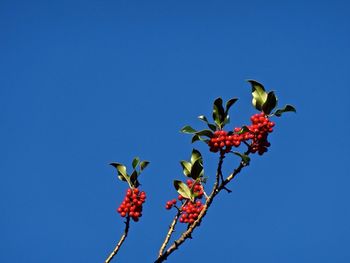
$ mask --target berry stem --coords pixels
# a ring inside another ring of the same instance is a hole
[[[105,263],[109,263],[117,253],[125,240],[128,234],[130,223],[130,216],[127,216],[126,219],[125,223],[125,227],[124,232],[116,246],[112,252],[106,260]]]

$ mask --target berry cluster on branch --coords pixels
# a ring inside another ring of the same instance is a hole
[[[121,217],[130,216],[133,220],[133,221],[137,222],[142,215],[142,206],[146,199],[146,193],[143,191],[139,191],[139,189],[138,188],[132,189],[128,188],[130,189],[127,189],[126,194],[124,199],[118,208],[117,211],[121,216]]]
[[[287,105],[279,109],[275,109],[277,105],[277,98],[274,91],[266,91],[262,84],[253,80],[248,80],[252,88],[252,103],[255,109],[259,112],[250,117],[251,125],[237,127],[225,130],[225,126],[230,122],[229,109],[237,102],[238,98],[230,98],[224,106],[222,98],[217,98],[213,104],[212,118],[214,122],[210,123],[203,114],[198,117],[201,121],[205,122],[208,128],[198,131],[187,125],[180,130],[184,133],[192,134],[192,142],[203,141],[209,148],[209,152],[220,153],[215,182],[209,195],[204,192],[204,185],[207,180],[204,176],[203,159],[201,154],[197,149],[192,149],[192,153],[189,161],[180,161],[183,173],[188,179],[184,182],[174,179],[174,186],[178,194],[178,198],[166,202],[165,208],[169,210],[175,208],[177,212],[174,217],[160,249],[155,263],[163,262],[188,239],[192,237],[192,233],[201,223],[215,197],[224,189],[230,192],[226,187],[241,170],[249,164],[250,160],[249,154],[257,153],[262,156],[270,146],[268,136],[273,130],[275,123],[269,119],[274,116],[279,117],[286,112],[297,112],[293,106]],[[128,234],[131,219],[137,223],[142,215],[143,208],[146,198],[146,193],[138,188],[140,184],[138,180],[139,175],[148,165],[149,161],[142,161],[137,157],[132,160],[133,171],[128,175],[125,165],[118,163],[111,163],[117,170],[119,179],[127,183],[129,187],[123,200],[117,210],[121,217],[126,218],[124,232],[116,246],[105,262],[109,263],[119,250]],[[225,178],[222,171],[222,166],[227,153],[233,153],[241,158],[238,166]],[[187,229],[167,248],[174,232],[178,222],[187,224]],[[246,145],[246,150],[240,151],[232,151],[233,148],[238,148]]]
[[[193,195],[194,196],[193,200],[184,197],[180,194],[178,197],[178,199],[182,204],[180,208],[176,207],[179,210],[180,214],[179,222],[182,223],[186,223],[191,224],[197,219],[199,214],[202,210],[203,208],[203,204],[201,200],[204,194],[204,192],[203,187],[201,183],[193,180],[189,178],[186,182],[188,188],[192,189]],[[174,199],[169,201],[166,204],[166,209],[169,210],[176,205],[177,201],[178,200]]]

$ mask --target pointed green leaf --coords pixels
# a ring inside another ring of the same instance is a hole
[[[253,95],[252,103],[255,108],[260,111],[262,110],[262,107],[265,102],[266,102],[267,98],[267,94],[262,84],[254,80],[248,80],[252,87],[252,97]]]
[[[139,164],[140,160],[138,157],[135,157],[132,162],[132,166],[134,170],[138,164]]]
[[[204,173],[202,161],[201,159],[198,159],[193,163],[191,171],[191,175],[190,175],[195,181],[198,178],[202,177]]]
[[[142,171],[151,163],[148,161],[144,161],[140,162],[140,170]]]
[[[184,126],[181,130],[181,132],[186,133],[192,134],[196,132],[197,131],[190,126],[188,125],[186,126]]]
[[[197,141],[202,140],[202,138],[200,136],[196,135],[195,134],[192,138],[191,142],[193,143]]]
[[[208,122],[207,118],[203,115],[198,116],[199,119],[205,122],[212,131],[216,131],[216,126]]]
[[[131,187],[130,179],[126,171],[126,167],[123,165],[119,163],[110,163],[110,165],[111,165],[117,169],[118,173],[118,178],[123,181],[127,181],[130,187]]]
[[[234,154],[240,157],[241,157],[241,158],[244,164],[245,163],[247,165],[248,165],[250,161],[250,157],[248,155],[240,153],[241,152],[233,152]]]
[[[194,198],[189,187],[184,183],[180,181],[176,180],[174,180],[174,186],[178,193],[185,198],[192,200],[194,199]]]
[[[224,120],[223,125],[223,126],[229,123],[230,121],[230,116],[227,114]]]
[[[234,132],[237,134],[242,134],[250,131],[248,127],[244,125],[245,126],[242,126],[241,130],[238,132]]]
[[[226,106],[225,113],[227,114],[232,105],[239,99],[237,98],[231,98],[231,99],[227,101]]]
[[[202,160],[202,156],[200,152],[198,150],[194,149],[192,150],[191,159],[191,164],[193,165],[195,161],[199,160],[198,159]]]
[[[213,118],[215,122],[219,128],[222,128],[222,123],[224,122],[225,118],[225,112],[222,104],[223,102],[221,98],[217,98],[214,102],[213,109]]]
[[[197,141],[202,141],[206,143],[210,142],[209,141],[209,139],[205,139],[197,135],[194,135],[192,138],[191,142],[193,143]]]
[[[276,110],[277,111],[273,114],[276,115],[278,117],[280,117],[283,113],[288,112],[295,112],[296,114],[296,110],[292,105],[288,105],[288,104],[284,106],[284,108]]]
[[[213,132],[210,130],[203,130],[195,132],[196,135],[201,136],[205,136],[209,138],[211,138],[213,136]]]
[[[188,177],[189,175],[190,177],[192,166],[192,164],[188,162],[183,160],[184,161],[180,161],[181,167],[182,165],[184,175]]]
[[[277,106],[277,98],[274,92],[272,91],[270,91],[267,96],[266,102],[263,104],[262,108],[264,113],[266,114],[270,114],[273,109]]]
[[[135,169],[130,176],[130,182],[132,187],[138,187],[139,185],[139,183],[137,179],[139,174]]]
[[[198,116],[198,118],[206,123],[209,123],[207,118],[203,115],[199,115],[201,116]]]
[[[110,163],[110,165],[111,165],[117,169],[119,175],[123,176],[124,178],[128,177],[126,170],[126,166],[123,165],[119,163]]]

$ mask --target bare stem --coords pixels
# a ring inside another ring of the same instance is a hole
[[[128,234],[130,223],[130,216],[127,216],[126,219],[124,232],[116,246],[112,252],[106,260],[105,263],[109,263],[117,253],[119,250],[121,246],[125,240]]]
[[[157,257],[161,257],[170,239],[172,234],[175,230],[175,227],[177,223],[178,217],[179,217],[181,212],[180,209],[179,209],[170,226],[169,225],[169,230],[163,243],[159,251],[159,256]]]
[[[218,192],[226,188],[224,187],[238,174],[239,174],[243,167],[244,169],[244,167],[248,165],[242,160],[240,163],[240,165],[235,169],[234,170],[220,185],[218,188]],[[251,153],[249,148],[244,154],[247,155],[249,155]]]

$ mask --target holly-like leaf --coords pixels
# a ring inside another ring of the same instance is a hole
[[[266,101],[267,99],[267,94],[262,84],[254,80],[248,80],[252,87],[252,97],[253,95],[252,103],[255,108],[260,111],[262,111],[262,107]]]
[[[213,132],[210,130],[203,130],[195,132],[196,135],[201,136],[205,136],[209,138],[211,138],[213,136]]]
[[[231,99],[227,101],[226,105],[225,114],[227,115],[229,110],[234,103],[239,99],[237,98],[231,98]]]
[[[142,171],[148,166],[150,162],[148,161],[143,161],[141,162],[140,163],[140,170]]]
[[[277,106],[277,98],[274,92],[272,91],[270,91],[267,96],[267,98],[265,102],[262,107],[263,112],[266,114],[270,114],[273,109]]]
[[[213,118],[217,126],[221,129],[226,116],[225,117],[225,112],[222,104],[223,102],[221,98],[217,98],[214,102],[213,109]]]
[[[180,161],[181,167],[182,165],[184,175],[188,177],[189,175],[190,177],[192,166],[193,165],[189,162],[182,160],[184,161]]]
[[[230,122],[230,117],[227,113],[223,122],[222,126],[224,126]]]
[[[191,134],[196,133],[196,130],[191,127],[192,126],[186,125],[188,126],[184,126],[180,131],[184,133],[188,133]]]
[[[216,126],[210,123],[209,122],[207,119],[204,115],[201,115],[197,117],[199,118],[199,119],[205,122],[212,131],[216,131]]]
[[[130,182],[132,187],[138,187],[140,184],[137,179],[139,174],[135,169],[130,176]]]
[[[234,154],[240,157],[241,157],[242,160],[245,165],[248,165],[250,161],[250,157],[248,155],[240,153],[241,152],[233,152]]]
[[[201,157],[200,159],[198,159],[193,163],[191,171],[191,175],[190,175],[195,181],[198,178],[202,177],[204,173],[202,161]]]
[[[284,108],[276,110],[277,111],[273,114],[276,115],[278,117],[280,117],[283,113],[288,112],[295,112],[296,114],[296,109],[293,107],[295,106],[289,105],[288,104],[284,106]]]
[[[139,164],[140,160],[138,157],[135,157],[132,162],[132,166],[134,170],[138,164]]]
[[[239,134],[243,134],[250,131],[248,127],[244,125],[245,126],[242,126],[241,130],[237,132],[234,133],[241,135]]]
[[[202,156],[200,152],[198,150],[194,149],[192,150],[191,159],[191,164],[193,165],[195,161],[199,160],[198,159],[202,160]]]
[[[118,172],[118,176],[120,180],[124,181],[128,181],[129,179],[129,177],[126,171],[126,166],[123,165],[119,163],[111,163],[109,164],[116,168]]]
[[[200,140],[203,141],[203,139],[199,136],[195,134],[192,138],[191,142],[193,143]]]
[[[184,183],[178,180],[174,180],[174,186],[178,193],[185,198],[190,200],[193,201],[194,197],[189,187]]]

